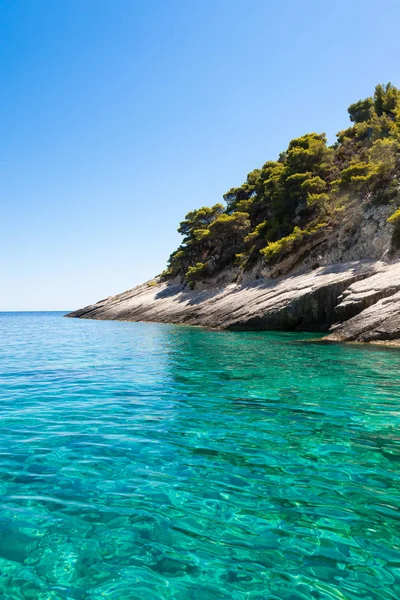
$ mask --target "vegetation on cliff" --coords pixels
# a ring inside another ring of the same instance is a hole
[[[245,270],[261,259],[267,263],[276,261],[295,246],[320,235],[324,228],[338,221],[350,202],[356,197],[363,201],[378,203],[393,203],[393,215],[390,221],[398,223],[399,213],[400,159],[400,90],[389,83],[376,86],[373,96],[354,103],[348,109],[351,126],[338,133],[336,142],[329,147],[325,134],[310,133],[292,140],[276,161],[267,161],[262,167],[251,172],[240,187],[230,189],[224,196],[225,205],[219,204],[190,211],[177,229],[183,236],[182,245],[171,255],[163,277],[168,278],[179,276],[187,281],[190,287],[194,287],[197,280],[214,275],[231,264]]]

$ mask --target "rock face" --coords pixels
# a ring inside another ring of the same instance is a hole
[[[394,242],[394,226],[387,221],[389,215],[393,213],[394,207],[389,205],[375,205],[367,199],[364,203],[356,199],[336,223],[325,230],[308,245],[303,245],[280,259],[276,264],[267,265],[261,260],[245,273],[232,264],[208,279],[196,282],[196,289],[192,291],[180,281],[162,282],[157,278],[128,291],[67,315],[71,317],[135,321],[148,321],[205,326],[212,328],[258,330],[268,329],[321,331],[329,334],[325,339],[332,341],[387,342],[400,345],[400,249]]]
[[[384,266],[379,272],[362,281],[351,284],[339,298],[339,303],[336,307],[336,311],[342,322],[339,326],[335,327],[330,335],[325,339],[336,341],[383,342],[388,342],[400,344],[400,263]]]
[[[239,285],[234,283],[201,291],[191,291],[179,284],[148,282],[122,294],[104,300],[68,315],[81,318],[138,321],[150,321],[204,326],[228,329],[264,330],[269,329],[327,331],[333,326],[334,330],[326,339],[335,340],[376,341],[381,339],[400,340],[400,262],[389,264],[378,261],[355,261],[353,262],[322,267],[273,280],[257,280]]]

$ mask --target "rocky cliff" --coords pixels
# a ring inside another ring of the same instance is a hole
[[[192,325],[238,330],[269,330],[328,331],[331,326],[335,330],[326,338],[332,340],[375,341],[387,340],[400,343],[400,262],[389,264],[372,260],[336,264],[272,280],[259,279],[242,284],[232,283],[199,291],[192,291],[179,284],[148,282],[122,294],[104,300],[68,315],[72,317],[136,321],[151,321]]]
[[[391,208],[365,206],[350,212],[337,228],[327,232],[304,256],[304,246],[297,254],[292,253],[271,268],[261,262],[243,276],[238,269],[228,268],[216,279],[201,281],[193,291],[182,281],[166,281],[156,278],[133,289],[69,314],[70,317],[135,321],[150,321],[202,326],[235,330],[288,330],[329,332],[328,340],[400,343],[400,264],[397,247],[393,239],[394,227],[386,221]]]
[[[390,84],[376,86],[374,96],[354,103],[348,109],[351,126],[337,134],[337,141],[329,147],[325,134],[310,133],[294,139],[276,161],[268,161],[247,175],[246,182],[223,195],[225,205],[219,204],[190,211],[177,229],[183,237],[181,245],[171,254],[166,271],[160,276],[131,290],[70,314],[71,317],[176,323],[230,329],[279,329],[320,331],[328,333],[326,340],[400,343],[400,90]]]

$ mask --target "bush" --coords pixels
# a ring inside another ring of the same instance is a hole
[[[387,219],[387,222],[392,223],[394,227],[391,244],[393,252],[397,251],[400,247],[400,207]]]
[[[197,262],[195,266],[190,266],[186,273],[185,277],[188,282],[194,282],[199,279],[203,276],[204,276],[207,270],[207,264],[205,263]]]
[[[290,235],[284,237],[274,242],[269,242],[266,247],[260,250],[260,252],[268,263],[271,260],[275,257],[291,247],[296,240],[301,240],[305,232],[298,227],[295,227],[293,231]]]
[[[400,209],[399,207],[387,220],[387,222],[391,223],[396,224],[400,223]]]
[[[327,225],[327,223],[320,223],[312,227],[311,226],[303,230],[296,226],[291,234],[280,239],[275,242],[268,243],[266,247],[259,251],[264,257],[267,263],[281,255],[292,250],[296,243],[304,241],[319,231]]]
[[[307,200],[307,205],[311,207],[316,206],[321,210],[323,210],[325,214],[328,214],[329,212],[330,196],[326,193],[309,193]]]

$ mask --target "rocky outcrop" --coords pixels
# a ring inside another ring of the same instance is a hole
[[[388,216],[393,213],[394,206],[372,204],[368,198],[365,202],[355,200],[334,226],[332,224],[298,247],[294,247],[276,263],[267,264],[262,259],[245,271],[234,265],[229,265],[215,275],[196,282],[194,291],[179,279],[162,282],[159,277],[124,293],[106,299],[70,314],[70,317],[135,321],[148,321],[194,325],[226,329],[265,330],[269,329],[322,331],[329,333],[325,339],[332,341],[387,342],[400,344],[400,253],[393,241],[394,226],[388,222]]]
[[[384,342],[400,344],[400,263],[383,266],[376,274],[362,281],[358,281],[349,286],[339,298],[339,303],[335,309],[342,323],[334,328],[332,333],[325,339],[335,341]]]
[[[72,317],[136,321],[151,321],[204,326],[227,329],[265,330],[269,329],[327,331],[334,325],[334,329],[327,339],[340,340],[375,341],[387,337],[392,340],[400,339],[400,263],[388,264],[378,261],[356,261],[348,263],[322,267],[273,280],[258,280],[242,284],[233,283],[200,291],[191,291],[182,285],[152,281],[119,295],[107,299],[68,315]],[[368,320],[363,320],[363,313],[367,313]],[[350,321],[342,324],[343,320],[350,317]]]

